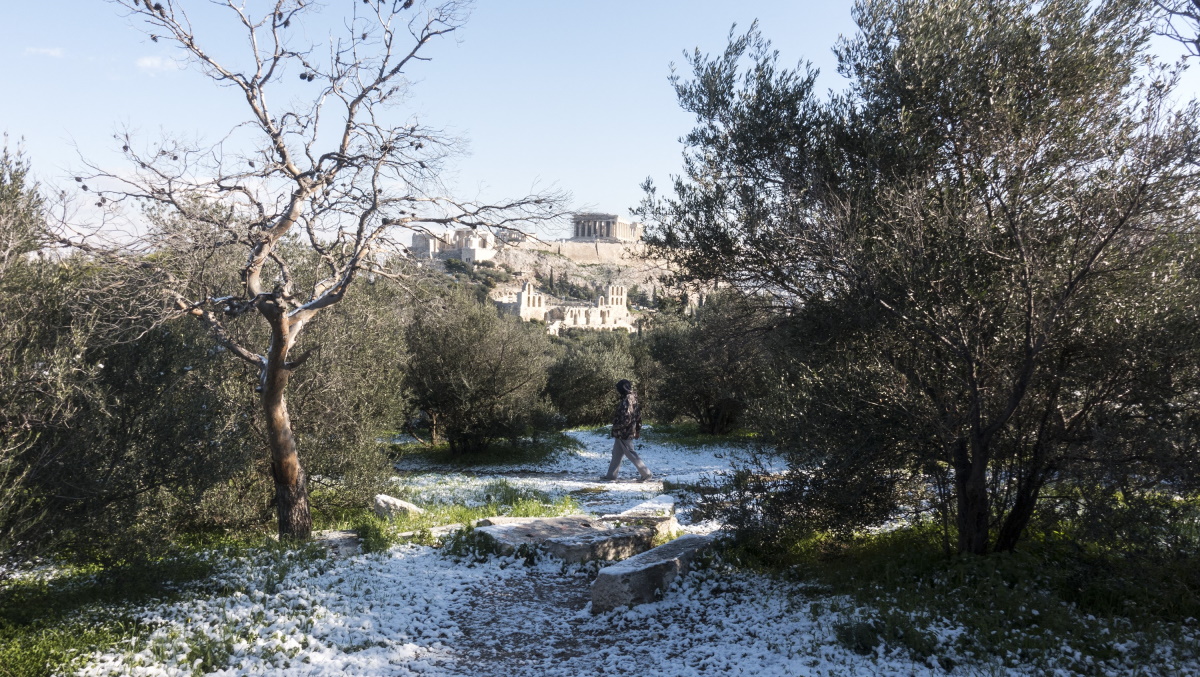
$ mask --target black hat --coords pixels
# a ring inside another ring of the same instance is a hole
[[[623,396],[628,395],[632,392],[633,388],[632,382],[626,379],[621,379],[616,384],[616,390]]]

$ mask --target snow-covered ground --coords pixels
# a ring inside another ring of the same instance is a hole
[[[644,441],[637,442],[638,453],[655,476],[646,483],[636,482],[637,472],[627,460],[623,462],[616,482],[603,481],[611,456],[613,441],[606,430],[568,432],[582,446],[563,452],[546,462],[488,466],[468,473],[451,468],[431,466],[419,458],[410,459],[395,466],[403,475],[396,478],[398,490],[405,499],[420,503],[452,503],[481,504],[486,502],[486,488],[499,478],[516,487],[534,489],[548,494],[552,500],[567,494],[572,495],[586,511],[598,514],[620,512],[663,492],[663,481],[678,485],[692,485],[728,473],[734,463],[748,461],[747,450],[737,445],[709,445],[698,448]],[[685,496],[676,496],[682,498],[680,520],[684,525],[689,522],[690,503]]]
[[[189,675],[193,674],[358,675],[668,675],[927,674],[931,670],[896,655],[859,656],[838,646],[833,627],[850,609],[849,601],[799,595],[800,591],[763,577],[699,572],[684,579],[658,603],[593,616],[587,606],[587,568],[545,560],[531,567],[520,560],[496,557],[482,563],[455,562],[428,546],[401,546],[388,553],[337,560],[293,561],[284,575],[274,578],[282,567],[267,557],[234,561],[217,577],[227,592],[142,610],[140,619],[159,628],[127,650],[97,654],[78,675]]]
[[[266,552],[223,562],[219,573],[176,602],[147,605],[136,614],[152,631],[128,644],[90,656],[80,664],[79,675],[331,675],[426,676],[623,675],[944,675],[942,668],[911,660],[902,649],[880,646],[872,655],[857,655],[837,640],[837,626],[872,613],[807,585],[713,565],[683,575],[656,603],[592,615],[588,588],[596,565],[565,565],[550,558],[528,565],[523,559],[456,557],[427,546],[403,545],[386,552],[338,559]],[[544,467],[491,467],[484,472],[448,474],[414,464],[406,465],[396,488],[418,502],[483,502],[497,479],[558,495],[573,493],[591,512],[607,512],[631,506],[660,492],[661,483],[595,482],[607,465],[611,443],[601,432],[574,433],[584,446]],[[691,483],[710,473],[727,471],[739,449],[714,447],[697,450],[644,442],[642,454],[658,478]],[[920,625],[937,639],[938,658],[954,661],[956,674],[1044,674],[1045,670],[979,663],[957,653],[954,640],[964,629],[926,620]],[[1196,663],[1171,663],[1171,674],[1200,674]],[[1130,674],[1126,669],[1099,670],[1095,674]]]

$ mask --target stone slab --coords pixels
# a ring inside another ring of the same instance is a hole
[[[656,535],[661,538],[670,538],[682,530],[675,517],[675,498],[668,495],[660,495],[620,513],[603,515],[600,519],[610,523],[617,527],[624,526],[641,526],[654,528]]]
[[[654,601],[657,593],[664,591],[676,577],[686,572],[693,558],[711,545],[712,536],[689,534],[600,570],[591,588],[592,613],[600,613],[621,606],[631,606]]]
[[[361,546],[357,533],[349,530],[323,530],[312,533],[312,541],[328,549],[331,555],[338,556],[351,556],[361,553]]]
[[[476,528],[474,533],[489,540],[498,554],[512,554],[522,546],[539,546],[552,539],[572,537],[603,531],[608,531],[612,528],[603,521],[594,518],[581,516],[526,519]]]
[[[651,528],[655,536],[661,538],[673,538],[675,534],[683,530],[674,516],[628,516],[623,514],[605,515],[600,519],[615,528],[635,526]]]
[[[477,527],[517,524],[526,524],[536,522],[548,518],[531,517],[491,516],[477,520],[473,525]],[[570,515],[566,517],[589,519],[587,515]]]
[[[573,536],[548,539],[542,547],[549,553],[569,563],[577,563],[597,560],[606,561],[623,560],[652,548],[656,532],[652,527],[638,526],[625,526],[615,528],[584,533]]]

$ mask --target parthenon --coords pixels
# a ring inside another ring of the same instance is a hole
[[[573,216],[574,235],[572,239],[579,240],[611,240],[633,242],[641,239],[643,227],[641,223],[629,222],[614,214],[592,213],[578,213]]]

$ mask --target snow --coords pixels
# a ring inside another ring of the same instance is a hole
[[[636,475],[628,461],[623,462],[618,477],[622,474],[629,479],[610,482],[601,479],[610,462],[613,441],[606,429],[568,432],[580,444],[580,448],[570,449],[541,464],[524,463],[489,466],[483,471],[465,472],[454,468],[431,466],[421,459],[406,459],[395,466],[405,475],[396,480],[404,488],[405,498],[420,503],[463,503],[474,506],[486,503],[487,486],[500,478],[515,487],[545,492],[553,500],[567,494],[575,496],[587,511],[599,514],[622,512],[663,493],[663,480],[676,485],[692,485],[719,478],[729,472],[733,464],[749,462],[749,454],[745,448],[734,445],[708,445],[697,449],[668,443],[637,442],[638,453],[654,474],[653,480],[643,483],[631,480]],[[687,501],[680,503],[681,521],[686,521]]]
[[[538,587],[558,585],[587,591],[587,567],[565,567],[550,559],[528,568],[521,559],[494,558],[482,563],[457,562],[426,546],[400,546],[385,554],[357,556],[346,560],[293,560],[281,580],[270,580],[280,564],[266,555],[234,561],[211,582],[230,591],[142,610],[137,618],[157,628],[132,650],[95,654],[77,675],[189,675],[202,666],[204,674],[349,675],[576,675],[581,674],[736,675],[854,674],[867,668],[905,674],[928,674],[931,670],[897,655],[859,656],[837,646],[833,627],[843,616],[838,612],[813,612],[812,601],[793,598],[793,588],[762,576],[701,572],[684,578],[658,603],[592,616],[586,604],[572,610],[535,594]],[[500,598],[497,591],[529,593]]]
[[[904,649],[880,644],[871,655],[856,654],[837,640],[838,625],[874,617],[875,610],[858,607],[848,598],[830,595],[809,584],[708,563],[676,579],[658,602],[592,615],[588,590],[597,565],[566,565],[549,557],[534,562],[504,557],[451,556],[446,550],[407,544],[380,553],[329,559],[299,552],[263,551],[223,560],[216,575],[192,587],[177,601],[144,605],[134,615],[151,630],[127,644],[94,653],[79,663],[77,675],[250,675],[501,676],[648,675],[652,676],[913,675],[945,674],[941,667],[912,660]],[[577,432],[583,447],[540,467],[512,465],[472,473],[446,472],[409,462],[396,487],[416,503],[484,503],[498,480],[560,496],[571,492],[592,513],[620,512],[662,494],[662,482],[596,482],[607,465],[611,441],[601,432]],[[734,447],[685,448],[644,442],[642,453],[657,477],[690,483],[727,470],[744,451]],[[1017,668],[958,654],[956,639],[967,630],[933,618],[912,620],[934,637],[940,657],[955,661],[957,674],[1044,674],[1044,667]],[[1177,674],[1200,674],[1200,667],[1185,637],[1178,647],[1161,645],[1157,656]],[[716,522],[687,525],[686,510],[679,517],[689,531],[704,533],[720,528]],[[1127,673],[1119,661],[1098,666],[1098,672]]]

